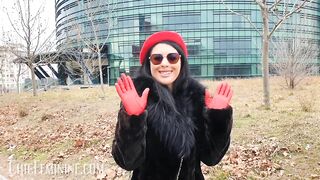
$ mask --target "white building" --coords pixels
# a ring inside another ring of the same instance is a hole
[[[23,89],[23,84],[24,86],[25,79],[31,78],[30,71],[30,69],[24,64],[17,64],[13,63],[13,60],[17,57],[12,53],[11,53],[8,47],[4,46],[0,46],[0,94],[7,92],[17,92],[17,81],[19,76],[19,84],[20,90]],[[19,74],[19,65],[21,68],[20,73],[20,77]]]

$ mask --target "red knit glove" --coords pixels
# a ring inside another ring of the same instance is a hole
[[[149,88],[146,88],[143,92],[141,97],[138,95],[134,85],[130,76],[126,76],[123,72],[115,85],[117,92],[121,99],[123,105],[128,115],[139,115],[143,113],[146,107],[147,103],[147,99],[149,91]]]
[[[215,93],[213,97],[210,94],[209,90],[206,90],[205,93],[205,103],[208,109],[224,109],[228,107],[232,97],[233,93],[233,92],[230,85],[228,83],[224,82],[220,84],[219,84]]]

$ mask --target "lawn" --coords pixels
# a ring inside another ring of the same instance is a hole
[[[85,179],[128,179],[130,173],[123,170],[116,165],[110,153],[113,136],[120,100],[117,95],[114,87],[105,87],[105,94],[97,87],[82,89],[78,87],[70,87],[69,89],[63,88],[52,89],[45,92],[40,92],[36,98],[30,93],[0,95],[0,175],[16,179],[26,178],[45,179],[56,177],[66,179],[80,178]],[[221,162],[215,167],[202,166],[206,179],[320,179],[320,77],[311,77],[302,82],[295,90],[290,90],[285,87],[283,80],[278,77],[272,77],[270,81],[271,95],[271,108],[267,109],[262,105],[263,97],[262,78],[244,79],[224,79],[232,85],[234,96],[232,100],[232,105],[234,109],[234,124],[232,134],[232,144],[227,154]],[[218,81],[202,81],[213,93]],[[58,173],[52,169],[58,168]]]

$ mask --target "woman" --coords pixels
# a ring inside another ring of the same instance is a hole
[[[121,99],[122,104],[118,114],[118,120],[112,148],[112,154],[117,164],[124,169],[133,171],[132,179],[151,180],[169,180],[174,179],[193,180],[204,179],[200,166],[200,161],[210,166],[217,164],[222,158],[228,149],[230,142],[230,134],[232,126],[232,109],[229,104],[233,92],[227,83],[223,83],[218,86],[217,91],[213,97],[206,88],[189,76],[187,57],[188,53],[187,48],[182,38],[178,33],[170,31],[162,31],[149,36],[144,43],[140,53],[140,61],[142,65],[137,76],[133,81],[130,77],[122,74],[116,84],[116,89]]]

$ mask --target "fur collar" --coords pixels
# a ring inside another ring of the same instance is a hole
[[[187,115],[187,113],[193,105],[190,101],[192,100],[192,95],[197,88],[191,87],[190,85],[199,87],[201,90],[203,86],[193,85],[195,81],[192,79],[188,80],[187,85],[183,88],[176,92],[174,97],[167,89],[155,81],[151,78],[145,77],[138,77],[134,79],[134,82],[138,93],[140,96],[145,88],[150,88],[147,107],[148,115],[147,121],[148,125],[148,129],[153,131],[160,139],[160,141],[167,150],[174,155],[178,156],[179,158],[183,156],[186,157],[190,155],[193,147],[195,146],[195,138],[194,133],[196,128],[190,116]],[[162,92],[162,95],[158,94]],[[162,99],[164,96],[166,99]]]

